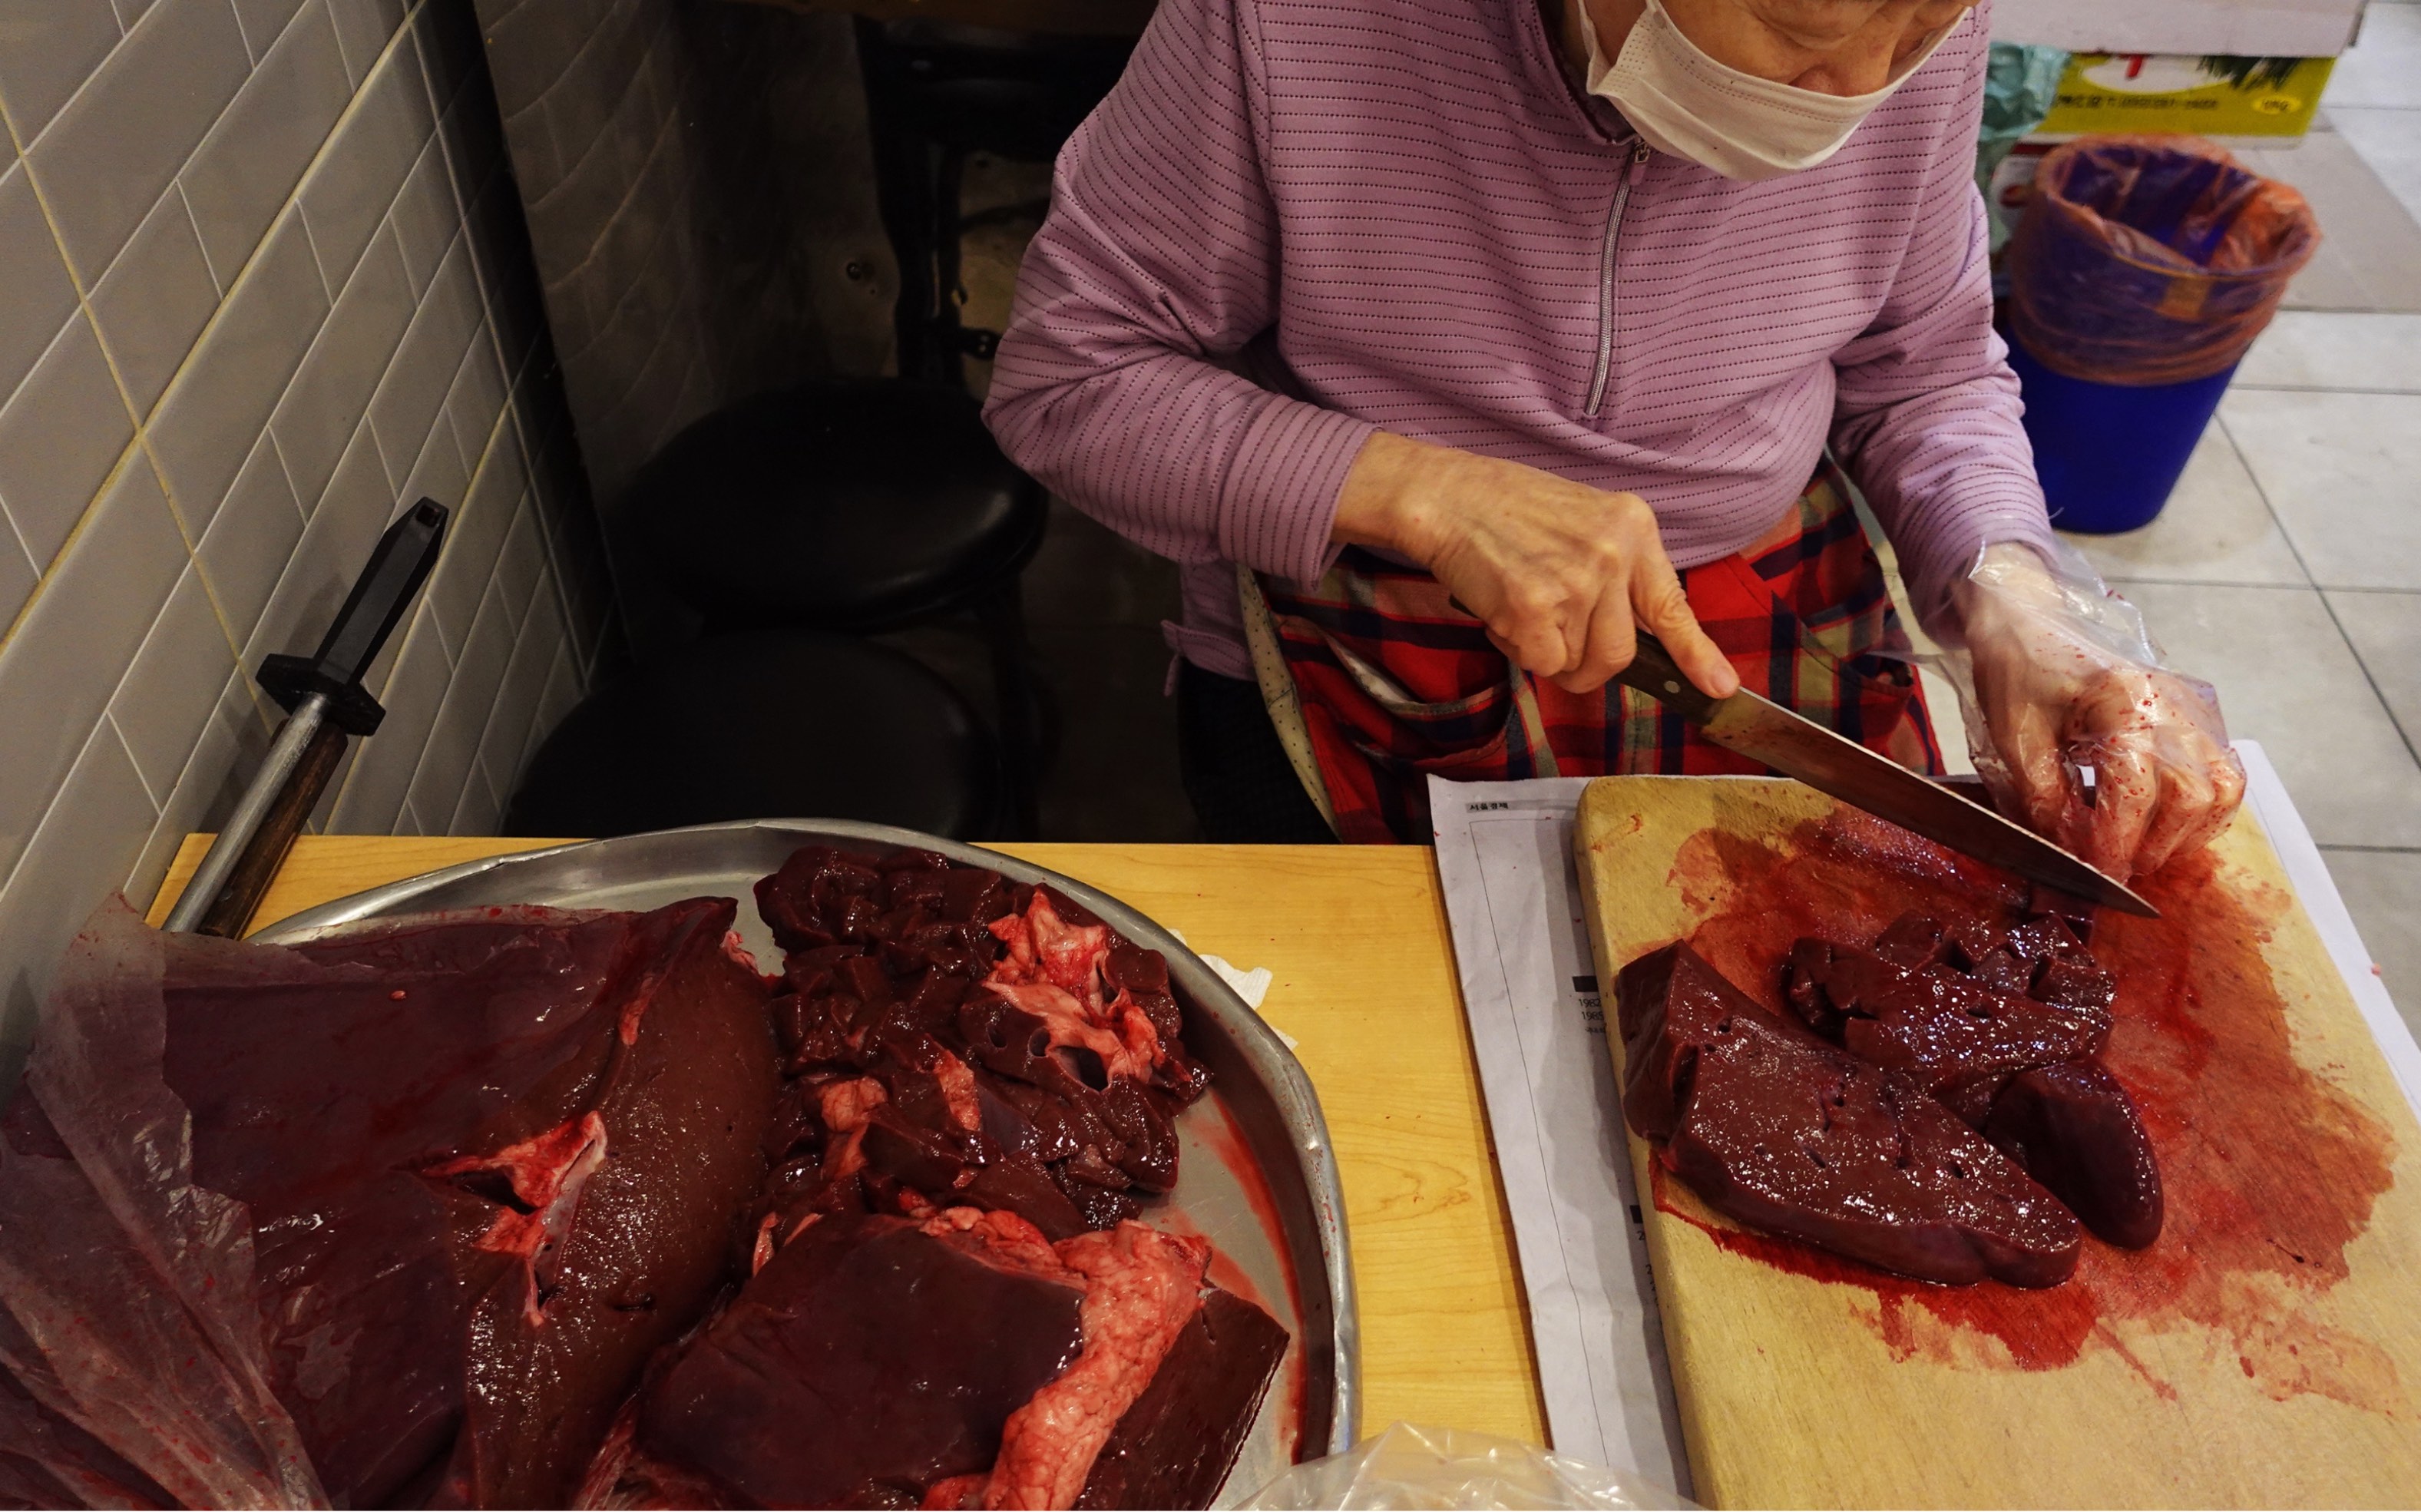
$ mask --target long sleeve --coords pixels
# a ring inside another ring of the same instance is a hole
[[[1163,0],[1122,80],[1059,158],[1051,213],[1024,255],[1013,317],[998,351],[985,417],[1011,460],[1072,503],[1152,551],[1187,564],[1229,559],[1292,579],[1316,579],[1331,556],[1329,539],[1338,490],[1371,428],[1367,423],[1264,390],[1210,360],[1233,354],[1277,320],[1279,219],[1262,171],[1265,87],[1242,0]]]
[[[1922,171],[1920,216],[1875,323],[1834,357],[1838,382],[1833,438],[1836,449],[1870,501],[1898,553],[1919,617],[1929,620],[1944,608],[1949,589],[1985,545],[2011,540],[2049,547],[2054,539],[2021,416],[2019,386],[2001,339],[1992,330],[1986,222],[1973,177],[1973,148],[1980,112],[1985,50],[1979,47],[1961,80],[1965,108],[1951,111],[1944,136]]]

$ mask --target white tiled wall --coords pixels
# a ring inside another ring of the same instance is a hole
[[[476,833],[493,826],[531,745],[586,688],[605,616],[601,562],[469,0],[0,0],[0,1055],[23,1040],[34,998],[74,925],[115,888],[147,901],[183,834],[214,824],[253,768],[279,712],[249,680],[265,653],[310,650],[398,505],[428,494],[456,511],[438,572],[371,679],[390,713],[333,786],[315,821],[339,832]]]
[[[850,18],[840,13],[802,14],[775,6],[663,0],[477,0],[498,100],[584,459],[599,501],[610,512],[634,471],[680,428],[725,402],[814,373],[877,373],[888,360],[895,273],[879,219]]]

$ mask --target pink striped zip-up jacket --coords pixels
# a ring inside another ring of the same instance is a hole
[[[1173,646],[1207,671],[1249,678],[1231,562],[1304,582],[1324,571],[1341,480],[1373,428],[1519,461],[1649,501],[1679,567],[1734,553],[1773,527],[1830,442],[1873,504],[1928,614],[1986,543],[2051,540],[2005,347],[1991,329],[1985,224],[1972,176],[1990,18],[1980,7],[1825,165],[1749,184],[1636,145],[1617,112],[1569,86],[1536,0],[1163,0],[1123,79],[1060,156],[1050,215],[1027,251],[985,414],[1010,458],[1070,501],[1184,568],[1186,625],[1169,628]]]

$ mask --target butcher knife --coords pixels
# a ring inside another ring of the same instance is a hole
[[[1689,681],[1659,640],[1641,630],[1635,657],[1615,679],[1665,705],[1700,728],[1706,739],[1785,775],[1968,856],[1977,858],[2085,900],[2147,917],[2159,917],[2158,911],[2133,891],[2053,843],[1977,803],[1745,688],[1724,699],[1711,698]]]
[[[166,929],[234,938],[242,930],[341,759],[349,737],[372,735],[385,710],[361,681],[430,574],[440,552],[448,510],[425,497],[388,526],[313,657],[271,654],[258,672],[257,681],[289,711],[264,761],[167,917]]]

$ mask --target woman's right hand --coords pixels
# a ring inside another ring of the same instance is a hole
[[[1342,486],[1333,533],[1335,542],[1383,549],[1422,565],[1485,626],[1492,640],[1515,664],[1574,694],[1595,692],[1632,660],[1638,625],[1656,634],[1694,684],[1711,696],[1726,697],[1740,687],[1737,672],[1698,624],[1663,547],[1652,509],[1636,494],[1601,491],[1524,465],[1380,432],[1367,442]]]

